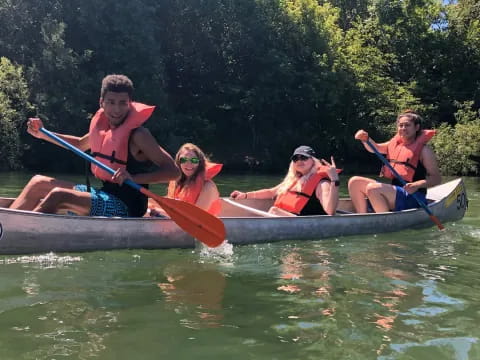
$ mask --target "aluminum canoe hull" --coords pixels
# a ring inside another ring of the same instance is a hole
[[[0,207],[0,254],[26,254],[50,252],[75,252],[120,249],[149,249],[190,248],[195,247],[195,240],[181,229],[171,219],[153,218],[113,218],[42,214],[26,211],[21,211]],[[398,212],[371,214],[350,214],[351,204],[348,199],[341,199],[339,207],[341,214],[333,216],[275,217],[260,216],[271,206],[271,201],[249,200],[237,202],[224,198],[221,217],[226,227],[228,242],[235,245],[262,243],[286,240],[318,240],[324,238],[381,233],[435,226],[423,209],[414,209]],[[465,185],[461,179],[456,179],[428,190],[427,198],[431,201],[429,207],[435,216],[443,223],[462,219],[468,205]],[[7,206],[12,199],[0,198],[0,206]]]

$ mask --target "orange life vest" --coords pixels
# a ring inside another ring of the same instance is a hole
[[[195,182],[182,187],[178,187],[175,181],[170,181],[169,183],[167,196],[171,198],[182,200],[195,205],[206,181],[210,180],[220,172],[224,164],[219,164],[215,163],[207,162],[204,176],[200,175],[196,178]],[[213,215],[218,215],[221,210],[221,202],[219,198],[212,203],[210,207],[207,211]]]
[[[424,146],[435,134],[436,130],[421,130],[420,136],[419,134],[413,143],[407,145],[403,144],[401,137],[397,134],[388,143],[386,156],[391,165],[405,181],[409,182],[412,181],[418,164],[421,152]],[[395,176],[385,164],[382,168],[381,175],[394,180]]]
[[[292,190],[298,182],[298,180],[293,183],[289,190],[279,195],[274,202],[274,206],[292,213],[298,215],[300,214],[312,196],[314,196],[315,191],[320,181],[324,179],[329,179],[326,166],[320,166],[317,170],[302,186],[301,190],[299,191]],[[337,168],[337,173],[341,172],[341,170]]]
[[[101,162],[114,170],[126,168],[129,148],[129,139],[131,131],[142,125],[152,115],[155,106],[146,105],[141,103],[132,102],[126,119],[121,125],[113,129],[110,126],[103,109],[99,109],[93,117],[90,124],[89,133],[89,139],[92,156],[97,158]],[[105,181],[110,181],[112,175],[93,164],[91,164],[91,170],[95,177]]]

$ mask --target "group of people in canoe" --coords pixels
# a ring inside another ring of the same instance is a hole
[[[77,215],[119,217],[164,216],[164,212],[160,205],[140,192],[124,183],[128,179],[145,187],[155,183],[169,183],[167,196],[194,204],[214,215],[218,215],[221,209],[219,192],[212,178],[221,170],[221,164],[212,163],[198,146],[188,143],[181,146],[174,159],[157,142],[148,129],[142,126],[151,115],[155,107],[133,101],[133,83],[127,76],[114,74],[106,76],[102,81],[99,104],[100,108],[92,118],[88,133],[80,137],[55,133],[58,137],[83,151],[89,150],[97,160],[115,170],[113,176],[93,163],[91,168],[93,175],[103,182],[100,189],[40,175],[34,176],[11,205],[12,209],[30,210],[45,213],[73,213]],[[373,152],[372,145],[380,153],[385,155],[397,174],[388,167],[383,166],[382,175],[392,180],[390,185],[369,178],[354,176],[348,181],[348,190],[356,213],[395,211],[418,207],[418,199],[425,201],[426,189],[442,182],[435,154],[427,144],[435,131],[421,129],[421,117],[413,111],[407,110],[399,115],[396,120],[397,134],[385,143],[375,143],[363,129],[355,133],[355,139],[360,140],[368,151]],[[332,215],[336,213],[339,197],[339,171],[332,156],[329,161],[319,158],[312,147],[303,145],[295,149],[291,157],[288,172],[281,183],[271,188],[245,192],[234,190],[230,196],[234,199],[274,199],[274,203],[269,212],[274,215],[284,216],[313,215]],[[63,146],[41,131],[43,124],[39,118],[30,118],[27,123],[27,130],[32,136]],[[401,175],[404,181],[398,179],[396,175]]]

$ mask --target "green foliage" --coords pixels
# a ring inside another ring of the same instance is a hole
[[[335,155],[339,165],[365,163],[367,153],[358,151],[358,143],[352,138],[355,131],[363,127],[380,140],[391,137],[395,116],[405,108],[414,108],[423,114],[427,127],[448,123],[453,130],[458,121],[457,103],[473,102],[473,111],[480,107],[480,33],[478,0],[462,0],[447,6],[437,0],[135,0],[125,2],[115,0],[0,0],[0,53],[22,68],[36,114],[43,118],[47,127],[54,131],[82,135],[88,130],[89,119],[98,107],[100,80],[108,73],[124,73],[133,79],[136,89],[135,100],[157,105],[157,109],[147,125],[162,145],[173,154],[184,141],[197,143],[227,168],[247,168],[255,163],[264,170],[284,170],[292,149],[300,144],[311,144],[323,156]],[[25,135],[21,142],[29,145],[26,151],[15,142],[9,151],[16,154],[14,163],[21,163],[30,169],[69,171],[78,170],[78,164],[69,153]]]
[[[23,152],[24,148],[20,139],[20,132],[24,129],[23,125],[27,114],[30,109],[28,101],[28,92],[27,85],[23,77],[22,68],[13,64],[6,57],[1,57],[0,60],[0,153],[0,169],[17,169],[21,167],[20,158]]]
[[[458,174],[467,175],[480,175],[480,117],[478,113],[472,109],[473,102],[472,101],[461,104],[457,103],[458,109],[455,115],[458,121],[455,126],[444,124],[441,125],[436,136],[432,140],[433,147],[439,159],[439,165],[443,174],[448,175]]]

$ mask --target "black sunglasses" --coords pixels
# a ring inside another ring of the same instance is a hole
[[[308,160],[310,157],[303,155],[295,155],[291,157],[291,160],[294,162],[300,161],[298,160],[304,161]]]

